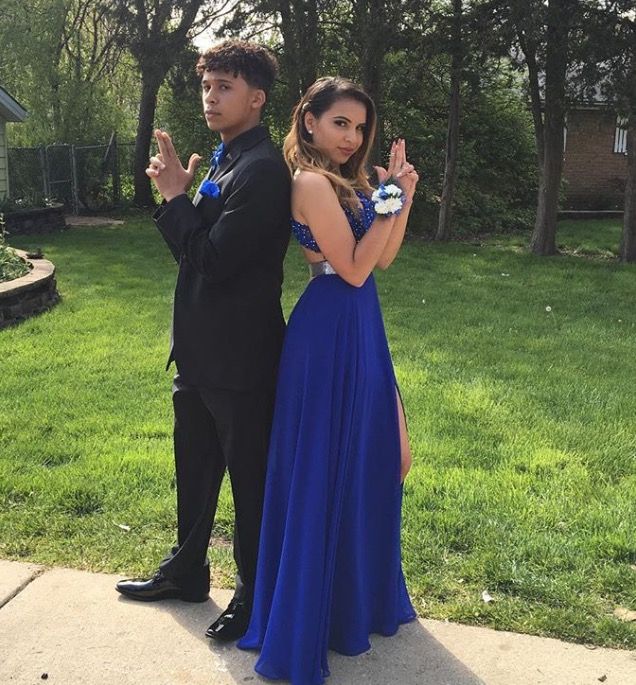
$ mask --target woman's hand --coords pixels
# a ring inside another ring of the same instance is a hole
[[[396,165],[399,169],[395,175],[396,180],[406,195],[406,204],[409,204],[413,199],[416,187],[419,177],[412,164],[408,162],[406,155],[405,141],[401,138],[396,149]]]
[[[385,183],[389,178],[393,178],[398,184],[404,192],[406,197],[406,204],[409,204],[413,198],[419,177],[414,167],[407,159],[404,139],[399,139],[394,141],[391,147],[389,159],[389,164],[387,169],[378,166],[374,167],[380,184]]]
[[[394,140],[391,146],[388,165],[386,169],[379,166],[374,166],[378,179],[378,184],[380,185],[386,182],[390,178],[395,178],[399,170],[397,157],[396,153],[399,145],[400,140]]]

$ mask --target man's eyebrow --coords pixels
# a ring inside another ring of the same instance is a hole
[[[232,81],[229,79],[221,77],[215,77],[217,78],[212,77],[208,78],[204,76],[202,80],[202,83],[218,82],[223,83],[232,84]]]

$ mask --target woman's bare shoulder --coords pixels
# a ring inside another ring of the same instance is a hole
[[[307,170],[302,170],[295,175],[292,182],[293,187],[295,192],[302,195],[319,193],[323,194],[327,192],[334,193],[332,186],[328,178],[323,174]]]

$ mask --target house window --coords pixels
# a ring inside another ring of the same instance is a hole
[[[617,117],[614,144],[614,153],[618,153],[627,154],[627,129],[628,123],[627,118]]]

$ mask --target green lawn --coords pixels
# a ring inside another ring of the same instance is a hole
[[[636,267],[606,258],[617,246],[620,230],[616,222],[563,222],[558,240],[571,256],[537,258],[523,251],[527,236],[495,236],[487,244],[410,242],[390,270],[377,276],[391,346],[409,420],[415,465],[406,483],[403,522],[403,554],[406,577],[419,614],[598,644],[636,649],[636,626],[613,617],[615,607],[636,608]],[[14,240],[16,247],[41,247],[57,266],[62,302],[51,312],[0,333],[0,557],[130,574],[151,571],[173,541],[175,517],[172,452],[171,379],[164,369],[176,266],[149,219],[139,215],[114,228],[74,228],[60,235]],[[231,534],[232,512],[228,487],[224,487],[214,535],[217,543],[212,552],[216,584],[232,584]],[[284,303],[287,314],[304,286],[305,271],[295,246],[287,258]],[[495,599],[486,605],[481,598],[484,589]]]

